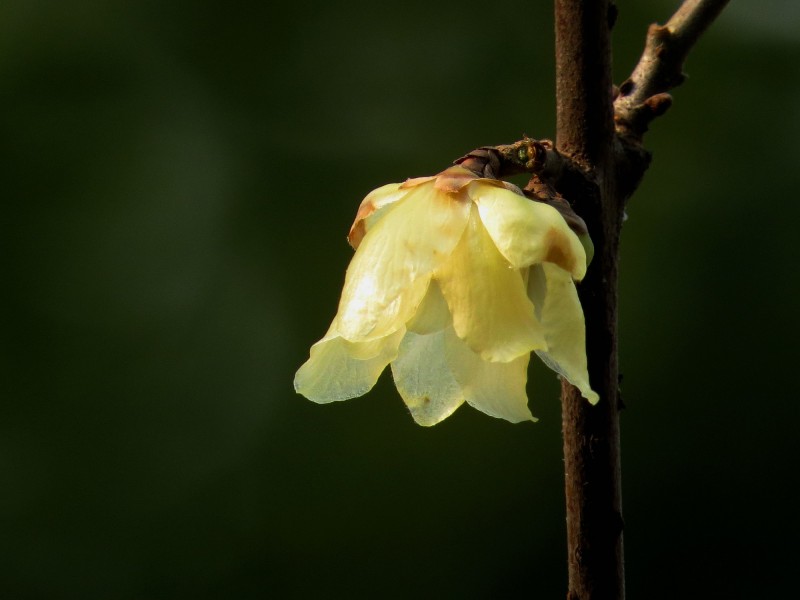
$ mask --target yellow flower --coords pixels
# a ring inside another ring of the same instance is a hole
[[[326,335],[311,348],[310,358],[295,375],[295,390],[315,402],[324,403],[357,397],[369,391],[390,362],[395,383],[417,424],[434,425],[453,413],[464,401],[487,414],[514,422],[534,420],[527,406],[525,386],[530,352],[535,351],[548,366],[577,386],[592,404],[599,398],[590,388],[586,364],[584,318],[573,281],[582,279],[586,270],[586,253],[579,240],[556,209],[524,197],[516,186],[497,180],[481,178],[461,166],[453,166],[437,176],[414,179],[376,189],[363,200],[348,238],[356,251],[348,269],[338,311]]]

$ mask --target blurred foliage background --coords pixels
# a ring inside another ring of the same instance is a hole
[[[321,407],[293,394],[292,375],[330,323],[351,252],[344,238],[361,197],[381,184],[436,172],[473,147],[554,134],[553,36],[551,2],[256,3],[201,0],[10,0],[0,4],[0,166],[2,170],[0,360],[0,597],[13,599],[110,598],[563,598],[566,582],[558,381],[539,365],[532,366],[529,393],[538,424],[509,425],[466,407],[432,430],[414,425],[386,374],[368,397]],[[629,598],[759,598],[783,595],[798,560],[797,471],[798,216],[800,109],[800,6],[791,0],[735,1],[692,54],[674,106],[646,138],[655,160],[628,211],[621,268],[621,360],[623,375],[623,475]],[[620,15],[614,34],[615,81],[623,80],[638,59],[648,22],[667,19],[679,2],[618,0]]]

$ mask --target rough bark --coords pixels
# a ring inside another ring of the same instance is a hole
[[[585,221],[595,244],[595,258],[579,290],[585,316],[590,379],[602,400],[596,407],[586,403],[578,390],[566,382],[562,383],[562,427],[564,448],[569,580],[568,599],[624,599],[624,578],[620,478],[617,340],[617,273],[619,238],[624,206],[616,192],[614,150],[615,140],[611,76],[610,30],[614,16],[607,0],[555,0],[557,125],[556,148],[584,168],[592,184],[583,190],[560,190]]]

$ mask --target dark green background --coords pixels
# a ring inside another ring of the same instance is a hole
[[[366,398],[320,407],[294,394],[291,378],[333,316],[350,251],[344,237],[362,196],[384,183],[437,172],[470,148],[554,134],[552,9],[549,2],[283,3],[279,8],[256,2],[16,0],[0,4],[0,262],[0,597],[16,599],[111,598],[563,598],[566,582],[558,382],[538,364],[532,368],[529,392],[537,424],[510,425],[466,407],[432,430],[415,426],[386,375]],[[629,208],[621,266],[621,364],[624,375],[623,458],[629,598],[783,598],[797,566],[798,258],[800,95],[800,9],[792,0],[736,1],[689,58],[689,82],[675,93],[676,104],[647,137],[655,161]],[[648,22],[665,19],[678,3],[621,1],[615,37],[615,81],[623,79],[637,59]]]

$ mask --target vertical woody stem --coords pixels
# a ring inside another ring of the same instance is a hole
[[[562,384],[562,422],[565,462],[569,583],[568,600],[624,599],[624,578],[620,478],[618,372],[617,351],[617,274],[619,237],[623,212],[623,201],[616,193],[614,175],[614,131],[611,77],[610,29],[613,21],[608,0],[555,0],[557,124],[556,147],[583,167],[596,183],[595,189],[564,190],[564,194],[586,222],[597,251],[585,279],[578,287],[586,319],[587,351],[591,383],[602,399],[593,407],[567,381]]]

